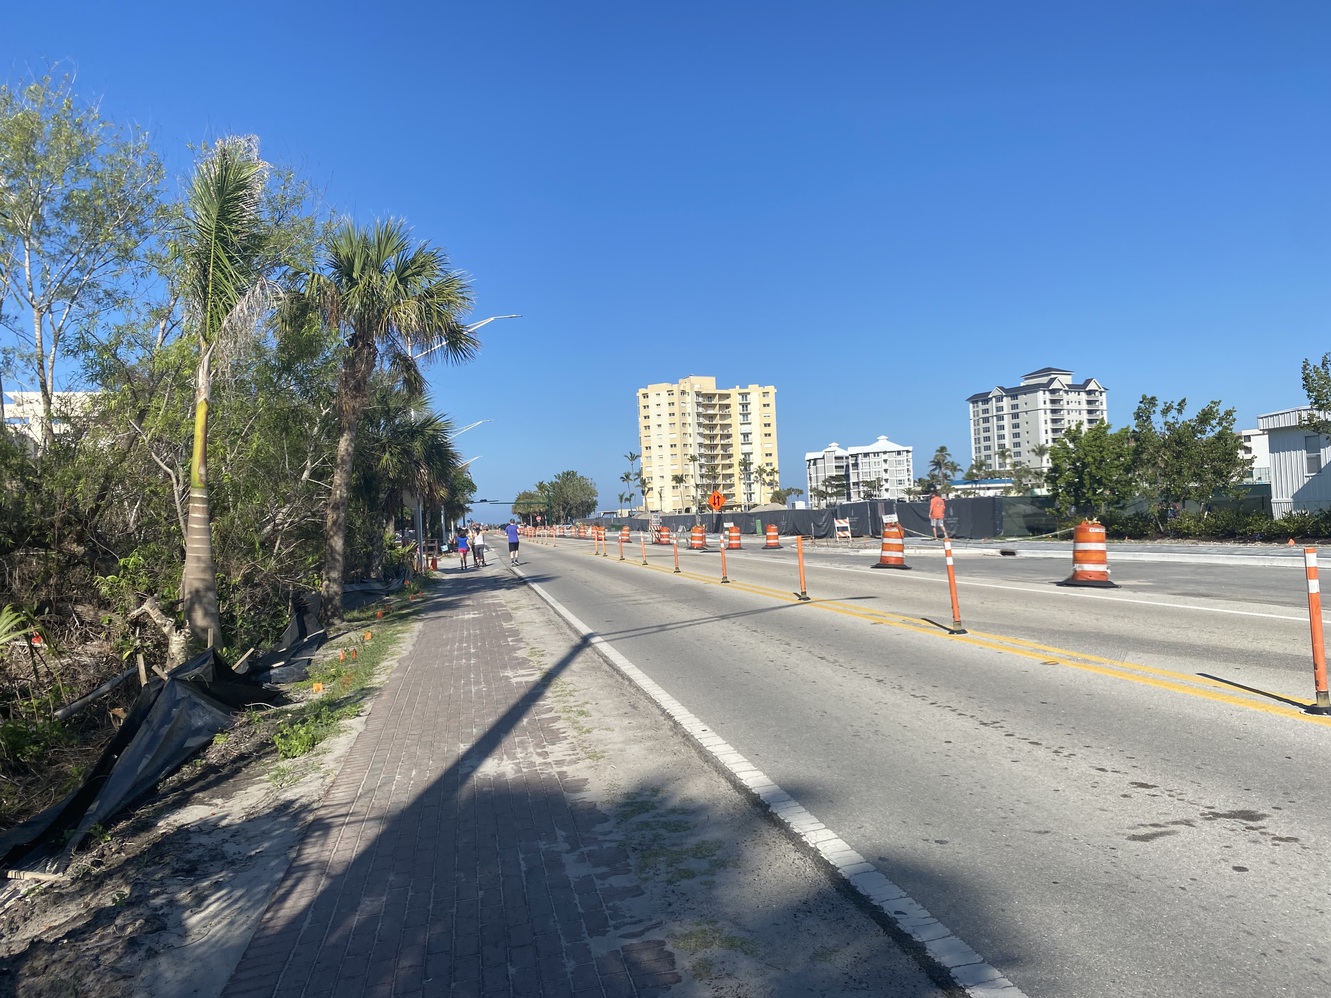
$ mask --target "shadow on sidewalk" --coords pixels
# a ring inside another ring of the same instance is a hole
[[[516,651],[508,612],[482,606],[495,593],[527,584],[515,576],[458,578],[431,608],[415,646],[383,691],[342,773],[312,821],[299,852],[224,994],[233,998],[264,994],[343,995],[436,994],[502,996],[557,994],[661,995],[689,972],[695,979],[733,986],[762,976],[784,995],[855,994],[938,995],[915,964],[859,918],[850,936],[828,935],[828,920],[848,917],[838,885],[820,876],[754,905],[754,879],[774,875],[753,865],[763,853],[751,839],[773,832],[759,821],[748,840],[724,837],[735,821],[710,805],[679,801],[665,787],[700,760],[678,758],[678,736],[668,731],[671,755],[654,760],[651,776],[622,782],[611,814],[603,800],[590,800],[575,767],[589,762],[565,732],[550,688],[583,655],[596,655],[586,638],[575,639],[552,665],[538,668]],[[816,787],[794,787],[792,794],[816,801]],[[457,755],[441,772],[429,763]],[[938,871],[920,870],[920,877],[938,882]],[[474,631],[461,626],[468,616],[479,618]]]

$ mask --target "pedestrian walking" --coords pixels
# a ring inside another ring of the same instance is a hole
[[[468,533],[464,526],[458,526],[456,536],[456,544],[459,557],[461,570],[466,570],[467,566],[469,551]]]
[[[931,527],[933,531],[933,538],[938,540],[940,529],[945,539],[947,535],[944,519],[946,510],[945,501],[942,496],[935,492],[930,496],[928,512]]]
[[[477,567],[483,567],[487,564],[485,558],[486,548],[486,542],[483,527],[479,524],[474,524],[472,530],[471,549],[473,564]]]
[[[507,535],[510,558],[510,564],[516,566],[518,562],[519,536],[519,529],[516,523],[515,519],[510,519],[509,524],[504,527]]]

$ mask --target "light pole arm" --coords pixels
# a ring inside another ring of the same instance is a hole
[[[501,315],[488,317],[463,327],[466,333],[471,333],[489,323],[498,319],[517,318],[522,317],[521,314],[511,314],[509,315]],[[412,361],[422,358],[445,344],[440,343],[428,348],[418,353],[411,356]]]

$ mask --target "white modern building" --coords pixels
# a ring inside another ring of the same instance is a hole
[[[779,481],[776,420],[776,387],[755,385],[718,389],[714,377],[689,376],[676,383],[651,384],[638,390],[639,439],[647,509],[668,512],[698,511],[713,488],[732,501],[747,506],[765,502],[769,493],[762,486],[762,480]]]
[[[1271,479],[1271,462],[1269,440],[1266,432],[1258,428],[1240,430],[1244,455],[1252,459],[1252,463],[1244,480],[1245,484],[1269,483]]]
[[[36,391],[6,391],[0,397],[0,422],[9,431],[25,438],[30,449],[40,445],[43,408],[41,393]],[[71,428],[70,419],[88,413],[98,392],[69,391],[52,393],[52,434],[68,433]]]
[[[1306,406],[1258,416],[1258,428],[1266,434],[1269,448],[1272,515],[1278,517],[1301,511],[1318,511],[1331,507],[1331,439],[1306,426],[1305,418],[1311,416],[1327,416]]]
[[[807,488],[806,494],[811,500],[829,477],[849,475],[849,501],[871,498],[903,499],[913,483],[913,447],[896,444],[886,436],[879,436],[874,443],[843,448],[834,442],[819,452],[805,453]]]
[[[973,461],[984,461],[991,470],[999,471],[1019,465],[1040,469],[1048,467],[1047,449],[1070,427],[1081,423],[1088,427],[1107,420],[1107,390],[1093,378],[1075,383],[1072,371],[1048,367],[1024,375],[1020,384],[1014,387],[998,387],[968,397]]]

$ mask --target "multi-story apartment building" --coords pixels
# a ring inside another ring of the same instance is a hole
[[[1079,383],[1073,382],[1071,371],[1047,367],[1024,375],[1019,386],[997,388],[968,397],[971,427],[972,461],[985,461],[990,469],[998,471],[1018,465],[1041,469],[1048,466],[1047,449],[1070,427],[1080,423],[1089,427],[1107,420],[1107,390],[1093,378]]]
[[[699,511],[713,489],[746,506],[765,502],[768,497],[761,480],[779,481],[775,386],[752,385],[718,389],[714,377],[689,376],[676,383],[651,384],[637,391],[642,472],[646,483],[645,508],[665,512]]]
[[[849,493],[841,497],[853,501],[871,498],[903,499],[913,483],[913,447],[895,444],[885,436],[879,436],[873,444],[852,446],[844,449],[834,442],[822,451],[805,453],[808,498],[812,501],[822,488],[827,478],[849,475]]]

